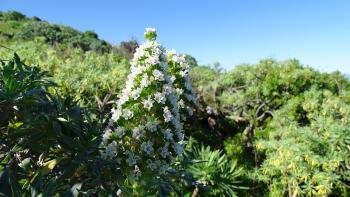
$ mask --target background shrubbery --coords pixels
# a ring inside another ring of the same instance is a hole
[[[147,192],[165,195],[174,190],[182,194],[202,196],[234,195],[243,196],[348,196],[350,191],[350,115],[350,83],[340,72],[322,73],[303,65],[295,59],[281,62],[270,59],[263,60],[254,65],[240,65],[229,71],[223,71],[219,67],[198,65],[194,57],[186,56],[191,63],[190,77],[197,96],[197,106],[193,117],[185,126],[186,135],[189,139],[185,156],[187,163],[175,164],[179,173],[163,181],[168,183]],[[129,69],[129,60],[139,44],[135,41],[126,41],[117,46],[113,46],[102,40],[93,32],[80,32],[67,26],[53,25],[36,17],[30,18],[14,11],[0,13],[0,40],[1,44],[0,55],[2,61],[0,77],[0,161],[0,191],[12,195],[30,192],[34,195],[40,193],[46,194],[71,192],[77,195],[77,188],[87,195],[111,193],[113,189],[109,187],[108,182],[115,177],[108,177],[109,163],[96,158],[100,134],[110,111],[110,100],[114,100],[124,85]],[[177,177],[187,177],[182,181],[176,181]],[[13,56],[13,50],[21,57]],[[39,66],[26,66],[34,64]]]

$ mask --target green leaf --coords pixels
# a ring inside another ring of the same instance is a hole
[[[8,168],[4,168],[6,169],[0,174],[0,193],[1,193],[7,196],[17,197],[21,197],[22,193],[21,187],[11,172]]]
[[[41,170],[40,171],[42,175],[45,175],[51,172],[59,162],[61,160],[59,159],[53,159],[45,163],[44,164]]]
[[[60,120],[59,121],[63,122],[67,122],[69,121],[61,117],[60,117],[56,119]]]

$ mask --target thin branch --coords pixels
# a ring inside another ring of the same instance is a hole
[[[259,121],[260,121],[266,117],[266,115],[271,115],[269,116],[274,117],[274,113],[271,111],[266,111],[256,119]]]
[[[266,104],[264,101],[257,109],[255,115],[255,117],[258,117],[262,108],[267,105]]]

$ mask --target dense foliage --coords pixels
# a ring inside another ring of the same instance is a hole
[[[1,34],[6,35],[10,39],[28,40],[32,40],[37,37],[41,37],[47,43],[54,45],[58,44],[81,48],[82,50],[86,51],[93,50],[102,53],[110,51],[113,47],[105,41],[98,39],[98,35],[92,31],[80,32],[70,27],[61,25],[52,25],[47,22],[43,21],[36,17],[30,19],[22,14],[15,11],[10,11],[0,14],[0,20],[7,23],[2,23],[3,27],[5,31],[1,31]],[[21,25],[21,28],[16,27]]]
[[[350,128],[348,124],[349,120],[349,82],[339,73],[320,73],[310,68],[304,67],[296,60],[277,62],[273,60],[263,60],[256,66],[242,65],[229,72],[221,73],[219,80],[213,80],[217,71],[206,67],[193,68],[192,78],[198,79],[197,89],[207,106],[208,120],[212,119],[213,130],[212,135],[229,136],[222,141],[225,150],[231,157],[239,157],[242,165],[246,168],[247,176],[257,191],[262,192],[265,184],[267,184],[270,196],[301,196],[348,195],[349,181],[349,136]],[[230,122],[233,129],[227,130],[216,126],[214,121],[223,121]],[[213,81],[205,86],[206,80]]]
[[[303,65],[296,60],[278,61],[267,59],[253,65],[239,65],[228,71],[224,71],[217,65],[200,66],[192,56],[177,54],[173,51],[164,51],[154,43],[155,32],[151,31],[145,35],[150,41],[140,45],[134,40],[126,41],[114,46],[102,40],[93,32],[81,32],[67,26],[50,24],[36,17],[29,18],[15,10],[0,13],[0,186],[0,193],[9,196],[50,196],[59,194],[69,196],[142,196],[146,195],[175,196],[350,196],[350,82],[340,72],[322,73]],[[164,121],[175,117],[183,123],[184,139],[176,125]],[[158,133],[154,134],[148,131],[156,119]],[[135,116],[134,120],[125,120],[127,109]],[[164,88],[166,84],[173,86],[169,96]],[[140,182],[134,179],[139,172],[144,176]],[[181,152],[185,147],[185,155],[176,158],[177,151]],[[127,165],[139,156],[141,162]],[[140,131],[147,131],[146,135],[140,136]],[[125,128],[124,134],[118,126]],[[163,64],[170,66],[164,70]],[[196,98],[189,96],[195,93]],[[170,98],[176,95],[177,100]]]
[[[0,122],[1,148],[0,157],[1,161],[0,192],[10,196],[23,196],[25,191],[35,196],[39,194],[49,196],[57,192],[64,193],[72,187],[81,187],[83,181],[92,185],[101,182],[98,177],[100,172],[98,164],[92,163],[91,159],[97,156],[99,140],[97,137],[101,124],[93,117],[69,98],[64,99],[57,95],[53,95],[48,92],[48,88],[55,85],[47,79],[47,73],[41,71],[38,67],[25,65],[16,54],[8,61],[2,61],[0,87],[0,104],[1,118]],[[97,179],[90,179],[93,175]]]
[[[243,168],[237,166],[237,161],[229,159],[221,150],[213,150],[208,146],[198,146],[197,142],[190,138],[191,142],[187,147],[187,151],[185,153],[186,157],[189,158],[195,159],[200,162],[198,162],[192,165],[188,166],[187,170],[201,183],[205,186],[209,186],[210,190],[203,188],[197,187],[192,195],[209,196],[237,196],[238,191],[247,188],[242,187]]]

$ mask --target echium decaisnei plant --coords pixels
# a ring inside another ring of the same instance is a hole
[[[156,41],[156,33],[154,29],[148,28],[144,34],[147,41],[138,48],[131,63],[131,72],[128,77],[125,88],[122,92],[112,112],[112,116],[109,123],[109,127],[105,131],[103,137],[103,144],[105,147],[102,156],[108,159],[113,159],[117,161],[122,172],[130,181],[138,181],[159,175],[165,174],[171,163],[173,163],[178,156],[182,155],[184,147],[184,135],[182,129],[182,125],[177,105],[178,101],[172,81],[168,74],[168,66],[166,52],[164,48]]]
[[[169,70],[170,79],[175,89],[176,94],[178,98],[178,106],[181,116],[182,119],[185,120],[187,116],[187,115],[192,116],[193,114],[192,108],[195,106],[195,99],[191,83],[188,76],[189,72],[190,66],[187,62],[184,55],[180,55],[178,54],[173,50],[169,51],[167,51],[167,55]]]

